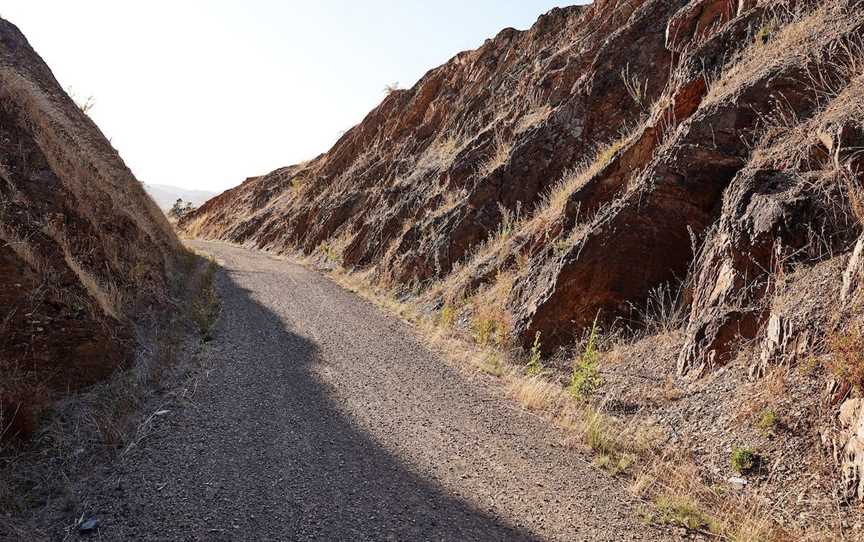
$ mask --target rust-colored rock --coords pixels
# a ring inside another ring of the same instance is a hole
[[[589,6],[552,10],[525,33],[507,29],[477,50],[461,53],[407,90],[394,92],[325,154],[312,161],[250,180],[207,203],[180,224],[190,234],[233,241],[275,251],[321,251],[349,268],[371,268],[376,281],[413,290],[448,277],[455,266],[463,266],[458,289],[464,296],[484,287],[503,270],[515,275],[506,306],[522,344],[531,344],[539,331],[545,351],[568,345],[600,316],[601,322],[640,326],[639,308],[654,289],[687,279],[690,314],[678,369],[694,376],[729,362],[742,339],[764,338],[775,272],[797,262],[819,263],[826,255],[847,252],[860,230],[827,209],[839,188],[819,189],[832,164],[854,174],[861,156],[836,149],[852,149],[860,122],[842,111],[839,97],[827,108],[807,84],[816,72],[832,82],[832,92],[854,87],[835,57],[861,37],[862,16],[852,0],[797,1],[780,10],[771,2],[743,0],[635,1],[605,0]],[[760,368],[800,347],[783,324],[775,322]],[[557,186],[563,174],[587,162],[588,166],[555,202],[545,203],[543,195]],[[819,130],[831,133],[831,149],[817,149]],[[829,232],[821,249],[814,248],[813,230]],[[510,232],[516,212],[527,218]],[[483,244],[501,232],[506,242]],[[772,123],[789,125],[775,134]],[[808,19],[804,25],[787,25],[795,19]]]

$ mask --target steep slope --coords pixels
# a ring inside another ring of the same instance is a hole
[[[470,332],[479,343],[535,345],[554,361],[595,331],[608,335],[602,406],[623,405],[614,415],[625,420],[648,418],[667,435],[666,444],[695,461],[710,484],[725,484],[732,475],[729,456],[741,442],[756,442],[777,461],[751,491],[776,511],[779,525],[812,524],[801,512],[805,503],[830,518],[832,505],[789,496],[833,493],[839,500],[864,498],[864,374],[861,290],[864,159],[864,6],[860,0],[599,0],[589,6],[552,10],[526,32],[508,30],[428,73],[413,89],[394,92],[323,156],[248,181],[208,202],[180,224],[188,234],[286,253],[299,251],[356,272]],[[760,433],[753,418],[776,407],[790,420],[780,439],[774,430]],[[825,471],[842,478],[839,490]],[[788,475],[808,468],[812,477]]]
[[[862,34],[855,1],[824,2],[696,0],[689,2],[605,0],[589,6],[552,10],[525,33],[507,29],[476,51],[465,52],[430,72],[410,90],[395,91],[323,156],[252,179],[212,200],[182,224],[191,235],[239,242],[274,251],[322,250],[348,268],[374,268],[378,282],[411,286],[446,277],[458,264],[480,267],[461,287],[468,294],[519,260],[523,265],[507,302],[516,332],[529,345],[538,331],[548,352],[570,342],[600,314],[603,320],[634,319],[632,306],[643,302],[655,288],[683,278],[692,266],[699,266],[703,292],[710,280],[708,268],[722,265],[713,251],[696,262],[692,244],[702,243],[710,225],[737,224],[740,218],[722,200],[752,181],[755,142],[777,117],[804,121],[824,107],[820,81],[839,91],[851,82],[858,53],[850,48]],[[693,337],[682,356],[682,370],[709,365],[729,340],[729,326],[758,327],[747,318],[723,317],[697,292],[691,326]],[[477,264],[493,252],[487,247],[472,261],[474,251],[503,232],[515,237],[499,255],[508,262]],[[825,224],[845,232],[832,237],[838,248],[848,245],[849,227]],[[716,236],[706,246],[717,247]]]
[[[336,246],[346,266],[378,265],[382,279],[408,283],[443,276],[473,248],[496,231],[505,213],[529,212],[567,169],[585,159],[596,146],[618,136],[625,126],[637,122],[641,108],[630,96],[619,71],[630,63],[653,66],[646,74],[644,102],[650,103],[665,87],[672,57],[664,52],[665,21],[685,2],[635,2],[605,1],[591,6],[552,10],[525,33],[507,29],[475,51],[463,52],[444,65],[429,72],[412,89],[394,91],[359,125],[348,131],[330,152],[306,164],[286,168],[253,180],[211,201],[196,217],[186,222],[189,232],[254,244],[274,250],[286,250],[299,246],[309,253],[324,242]]]
[[[57,395],[97,381],[130,361],[135,349],[134,321],[165,302],[168,274],[174,266],[179,244],[167,221],[95,125],[63,91],[47,67],[15,26],[0,18],[0,375],[0,437],[31,432],[40,409]]]

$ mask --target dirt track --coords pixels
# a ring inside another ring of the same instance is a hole
[[[641,524],[637,509],[621,482],[592,466],[586,457],[564,445],[564,436],[511,402],[483,376],[468,377],[452,369],[421,345],[407,326],[310,270],[257,253],[216,243],[195,242],[194,248],[213,254],[225,268],[216,278],[224,307],[210,350],[212,371],[197,390],[194,406],[175,410],[156,420],[153,436],[118,463],[104,480],[93,485],[87,508],[99,519],[101,540],[665,540],[671,537]]]

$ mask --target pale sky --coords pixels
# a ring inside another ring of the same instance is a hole
[[[89,112],[142,182],[219,191],[254,176],[313,157],[329,149],[341,133],[357,123],[382,100],[384,85],[398,81],[403,88],[412,86],[427,70],[443,63],[462,50],[473,49],[505,27],[528,28],[538,16],[556,6],[585,2],[546,0],[283,0],[188,0],[132,2],[113,0],[3,0],[0,15],[19,26],[62,84],[82,99],[93,95],[96,106]]]

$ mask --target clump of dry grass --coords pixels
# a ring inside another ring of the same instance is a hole
[[[207,263],[198,284],[198,291],[189,308],[189,315],[200,334],[202,339],[206,342],[212,340],[212,331],[221,309],[221,303],[215,285],[215,275],[219,265],[211,258]]]
[[[505,164],[510,157],[513,144],[504,136],[503,132],[496,130],[493,139],[491,147],[491,151],[485,162],[481,166],[478,173],[482,177],[487,177],[499,168]]]

